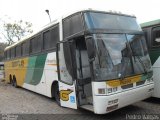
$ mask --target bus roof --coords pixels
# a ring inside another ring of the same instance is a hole
[[[38,34],[44,30],[53,26],[54,25],[58,24],[60,21],[60,20],[68,17],[76,13],[89,11],[96,12],[104,12],[110,14],[123,15],[124,16],[133,17],[137,18],[133,15],[131,15],[120,13],[122,12],[110,11],[112,10],[108,11],[103,11],[89,8],[87,9],[79,10],[70,12],[70,13],[64,15],[60,18],[55,20],[48,24],[43,27],[42,28],[42,29],[31,34],[30,35],[23,38],[19,41],[7,47],[6,47],[4,51],[5,51],[13,47],[22,43],[28,39],[32,37],[33,37]]]
[[[156,19],[158,20],[155,20],[147,22],[140,24],[140,25],[142,28],[147,27],[154,26],[160,24],[160,19]]]

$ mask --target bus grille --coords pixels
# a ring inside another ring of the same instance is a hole
[[[143,85],[145,82],[145,80],[137,82],[136,81],[136,86]]]
[[[131,84],[121,86],[122,89],[126,89],[131,88],[133,87],[133,83]]]

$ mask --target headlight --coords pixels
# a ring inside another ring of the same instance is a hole
[[[118,88],[116,87],[112,88],[108,88],[107,90],[107,94],[114,93],[112,92],[117,92]]]
[[[104,88],[99,88],[98,90],[98,94],[106,94],[106,89]]]
[[[106,94],[110,94],[116,92],[117,92],[118,88],[116,87],[112,88],[98,88],[98,94],[102,94],[100,95],[104,94],[102,95]]]

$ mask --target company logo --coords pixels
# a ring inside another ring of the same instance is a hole
[[[69,99],[69,94],[73,92],[72,90],[61,90],[60,93],[60,99],[64,101],[68,101]]]
[[[20,60],[16,61],[13,61],[12,63],[12,67],[24,67],[24,60]]]

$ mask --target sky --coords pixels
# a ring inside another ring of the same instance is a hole
[[[100,10],[106,10],[119,11],[123,13],[135,15],[137,18],[138,23],[142,23],[148,21],[154,20],[156,19],[160,19],[160,9],[159,4],[160,6],[160,0],[0,0],[0,19],[1,25],[3,20],[7,21],[8,20],[14,21],[15,20],[21,20],[31,22],[33,25],[33,30],[35,31],[41,28],[47,24],[49,23],[49,18],[45,10],[48,9],[50,13],[51,19],[54,20],[66,14],[77,10],[89,8],[92,8]]]

